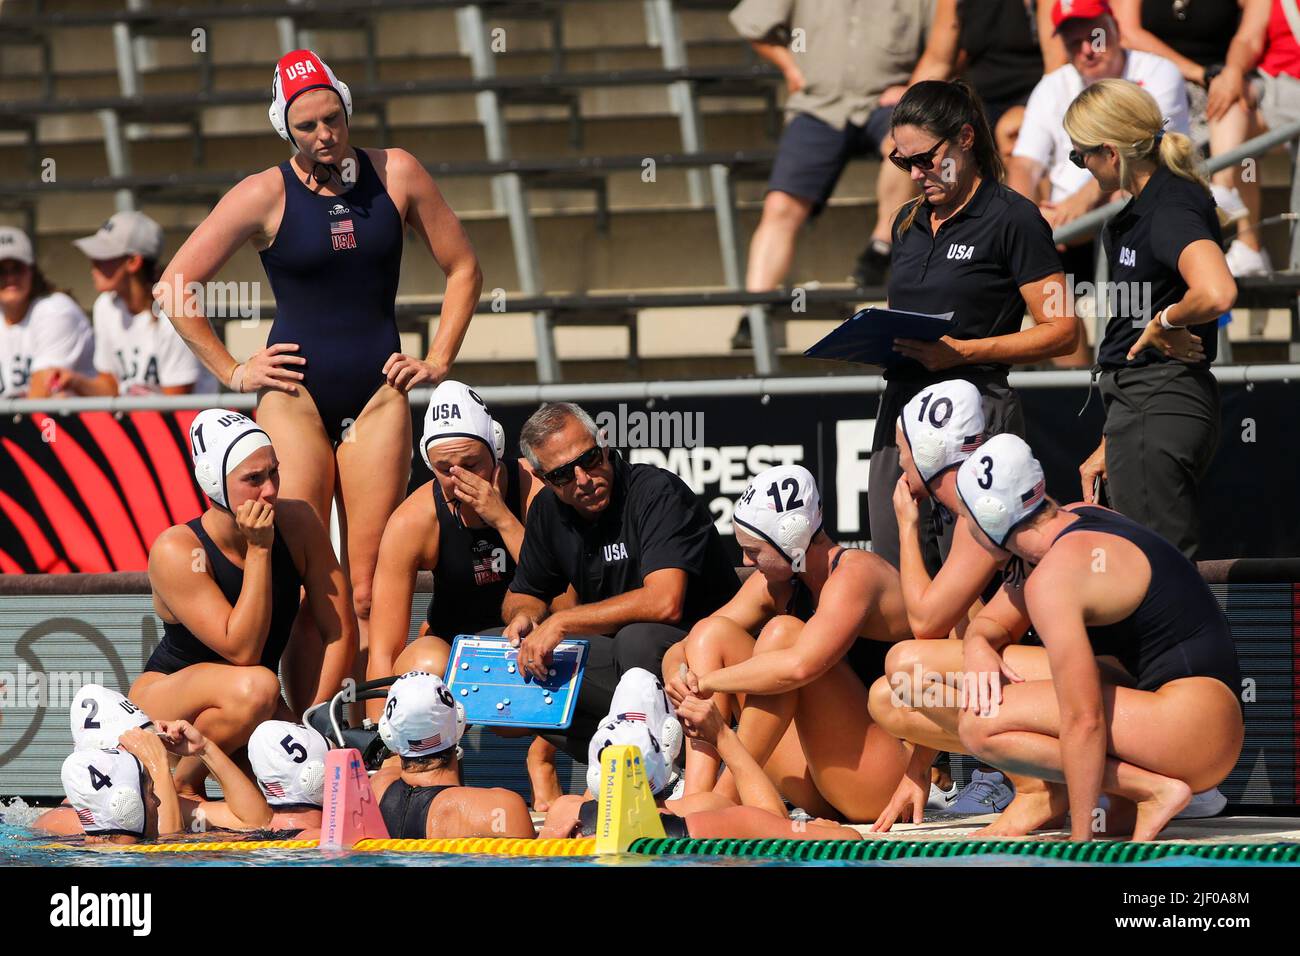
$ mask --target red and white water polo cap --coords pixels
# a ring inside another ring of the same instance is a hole
[[[348,86],[336,77],[326,63],[311,50],[302,49],[290,52],[281,57],[276,66],[273,81],[273,100],[269,109],[270,122],[282,139],[293,142],[287,127],[287,112],[290,106],[299,95],[313,89],[333,89],[340,98],[350,121],[352,113],[352,99]]]

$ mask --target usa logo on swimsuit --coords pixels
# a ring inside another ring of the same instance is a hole
[[[330,236],[333,250],[337,251],[357,248],[352,218],[330,223]]]

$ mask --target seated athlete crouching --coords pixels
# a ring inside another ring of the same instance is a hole
[[[963,512],[970,518],[978,541],[997,558],[1013,554],[1034,567],[1025,582],[1020,615],[1003,630],[1008,641],[1032,624],[1043,642],[1050,666],[1050,679],[1017,681],[995,689],[997,709],[968,700],[957,730],[969,752],[998,767],[1067,784],[1072,840],[1091,839],[1094,808],[1102,791],[1136,803],[1133,840],[1153,840],[1193,796],[1220,783],[1236,765],[1244,740],[1241,676],[1233,638],[1221,607],[1193,564],[1160,535],[1108,509],[1079,503],[1061,506],[1045,495],[1042,469],[1023,439],[1003,434],[988,441],[959,468],[957,486]],[[1103,682],[1094,654],[1114,654],[1136,681],[1133,688]],[[1060,804],[1044,812],[1051,817],[1068,808]],[[968,658],[975,649],[969,632],[965,642]],[[1007,641],[985,641],[999,652]]]
[[[200,517],[162,532],[150,550],[149,573],[155,611],[163,622],[163,637],[129,694],[154,719],[187,720],[229,754],[241,749],[257,724],[274,716],[293,717],[281,696],[278,669],[301,604],[314,619],[323,642],[323,661],[310,704],[330,699],[350,673],[359,637],[349,590],[327,534],[311,506],[302,501],[278,499],[279,461],[266,433],[244,415],[224,409],[206,409],[195,418],[189,431],[196,478],[212,504]],[[199,761],[186,757],[175,772],[181,793],[202,799],[203,770]]]
[[[464,729],[463,715],[440,677],[415,670],[401,676],[389,688],[378,730],[386,746],[400,758],[400,768],[385,766],[370,779],[390,838],[401,839],[476,837],[530,838],[536,835],[526,803],[517,793],[501,788],[461,787],[457,743]]]
[[[384,529],[374,576],[366,679],[375,680],[415,670],[444,674],[455,635],[481,633],[500,625],[502,601],[515,572],[524,535],[523,519],[530,501],[541,485],[519,459],[505,457],[505,434],[477,393],[462,382],[446,380],[434,390],[426,410],[419,451],[432,476],[397,508]],[[561,792],[554,770],[552,745],[538,737],[529,750],[528,764],[535,805],[541,811]],[[421,569],[433,571],[433,592],[419,636],[407,644],[416,576]],[[367,716],[376,723],[382,714],[382,697],[367,702]],[[502,731],[503,735],[516,736],[520,731]]]
[[[868,709],[868,688],[883,674],[886,656],[894,643],[911,637],[897,571],[876,554],[835,544],[823,530],[819,491],[809,470],[795,465],[771,468],[754,477],[733,511],[735,534],[746,564],[758,568],[729,602],[693,629],[688,638],[665,656],[664,671],[669,696],[679,704],[688,696],[717,699],[724,719],[734,712],[736,697],[744,696],[736,733],[788,800],[816,815],[866,823],[886,806],[907,764],[907,751],[899,740],[874,723]],[[687,756],[687,793],[713,791],[735,800],[737,783],[732,772],[717,778],[718,758],[702,738],[693,742]],[[689,669],[685,677],[678,675],[683,661]]]

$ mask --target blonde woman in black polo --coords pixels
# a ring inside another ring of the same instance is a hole
[[[889,369],[876,421],[868,493],[872,549],[895,566],[899,566],[898,527],[892,499],[901,471],[895,437],[897,418],[910,398],[937,381],[959,378],[971,381],[981,392],[989,435],[1009,431],[1024,435],[1024,420],[1019,401],[1006,376],[1011,365],[1038,362],[1074,351],[1078,328],[1066,295],[1064,277],[1049,227],[1034,204],[1003,184],[1005,170],[983,111],[972,89],[964,82],[925,81],[913,85],[895,108],[891,121],[896,147],[888,159],[908,172],[923,194],[902,207],[893,224],[894,243],[887,298],[892,309],[938,314],[953,312],[953,330],[936,342],[896,339],[895,347],[906,359]],[[926,519],[928,502],[922,504],[922,548],[933,575],[940,561],[939,536]],[[1021,330],[1027,310],[1034,325]],[[950,522],[941,535],[950,541]]]
[[[1101,445],[1080,468],[1084,501],[1093,503],[1095,479],[1104,479],[1111,507],[1156,531],[1192,559],[1198,547],[1198,485],[1209,466],[1219,440],[1220,412],[1218,386],[1209,368],[1217,352],[1217,319],[1235,303],[1236,285],[1225,259],[1215,202],[1186,135],[1163,131],[1164,121],[1155,99],[1139,87],[1124,80],[1103,80],[1083,91],[1068,108],[1063,124],[1074,146],[1070,159],[1091,172],[1104,190],[1125,189],[1133,198],[1106,226],[1102,237],[1114,290],[1126,292],[1109,298],[1122,306],[1111,314],[1098,355],[1106,417]]]

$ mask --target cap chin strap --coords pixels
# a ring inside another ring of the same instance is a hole
[[[342,185],[342,176],[341,171],[336,164],[330,164],[315,162],[309,178],[314,180],[318,185],[323,185],[329,182],[333,178],[337,178]]]

